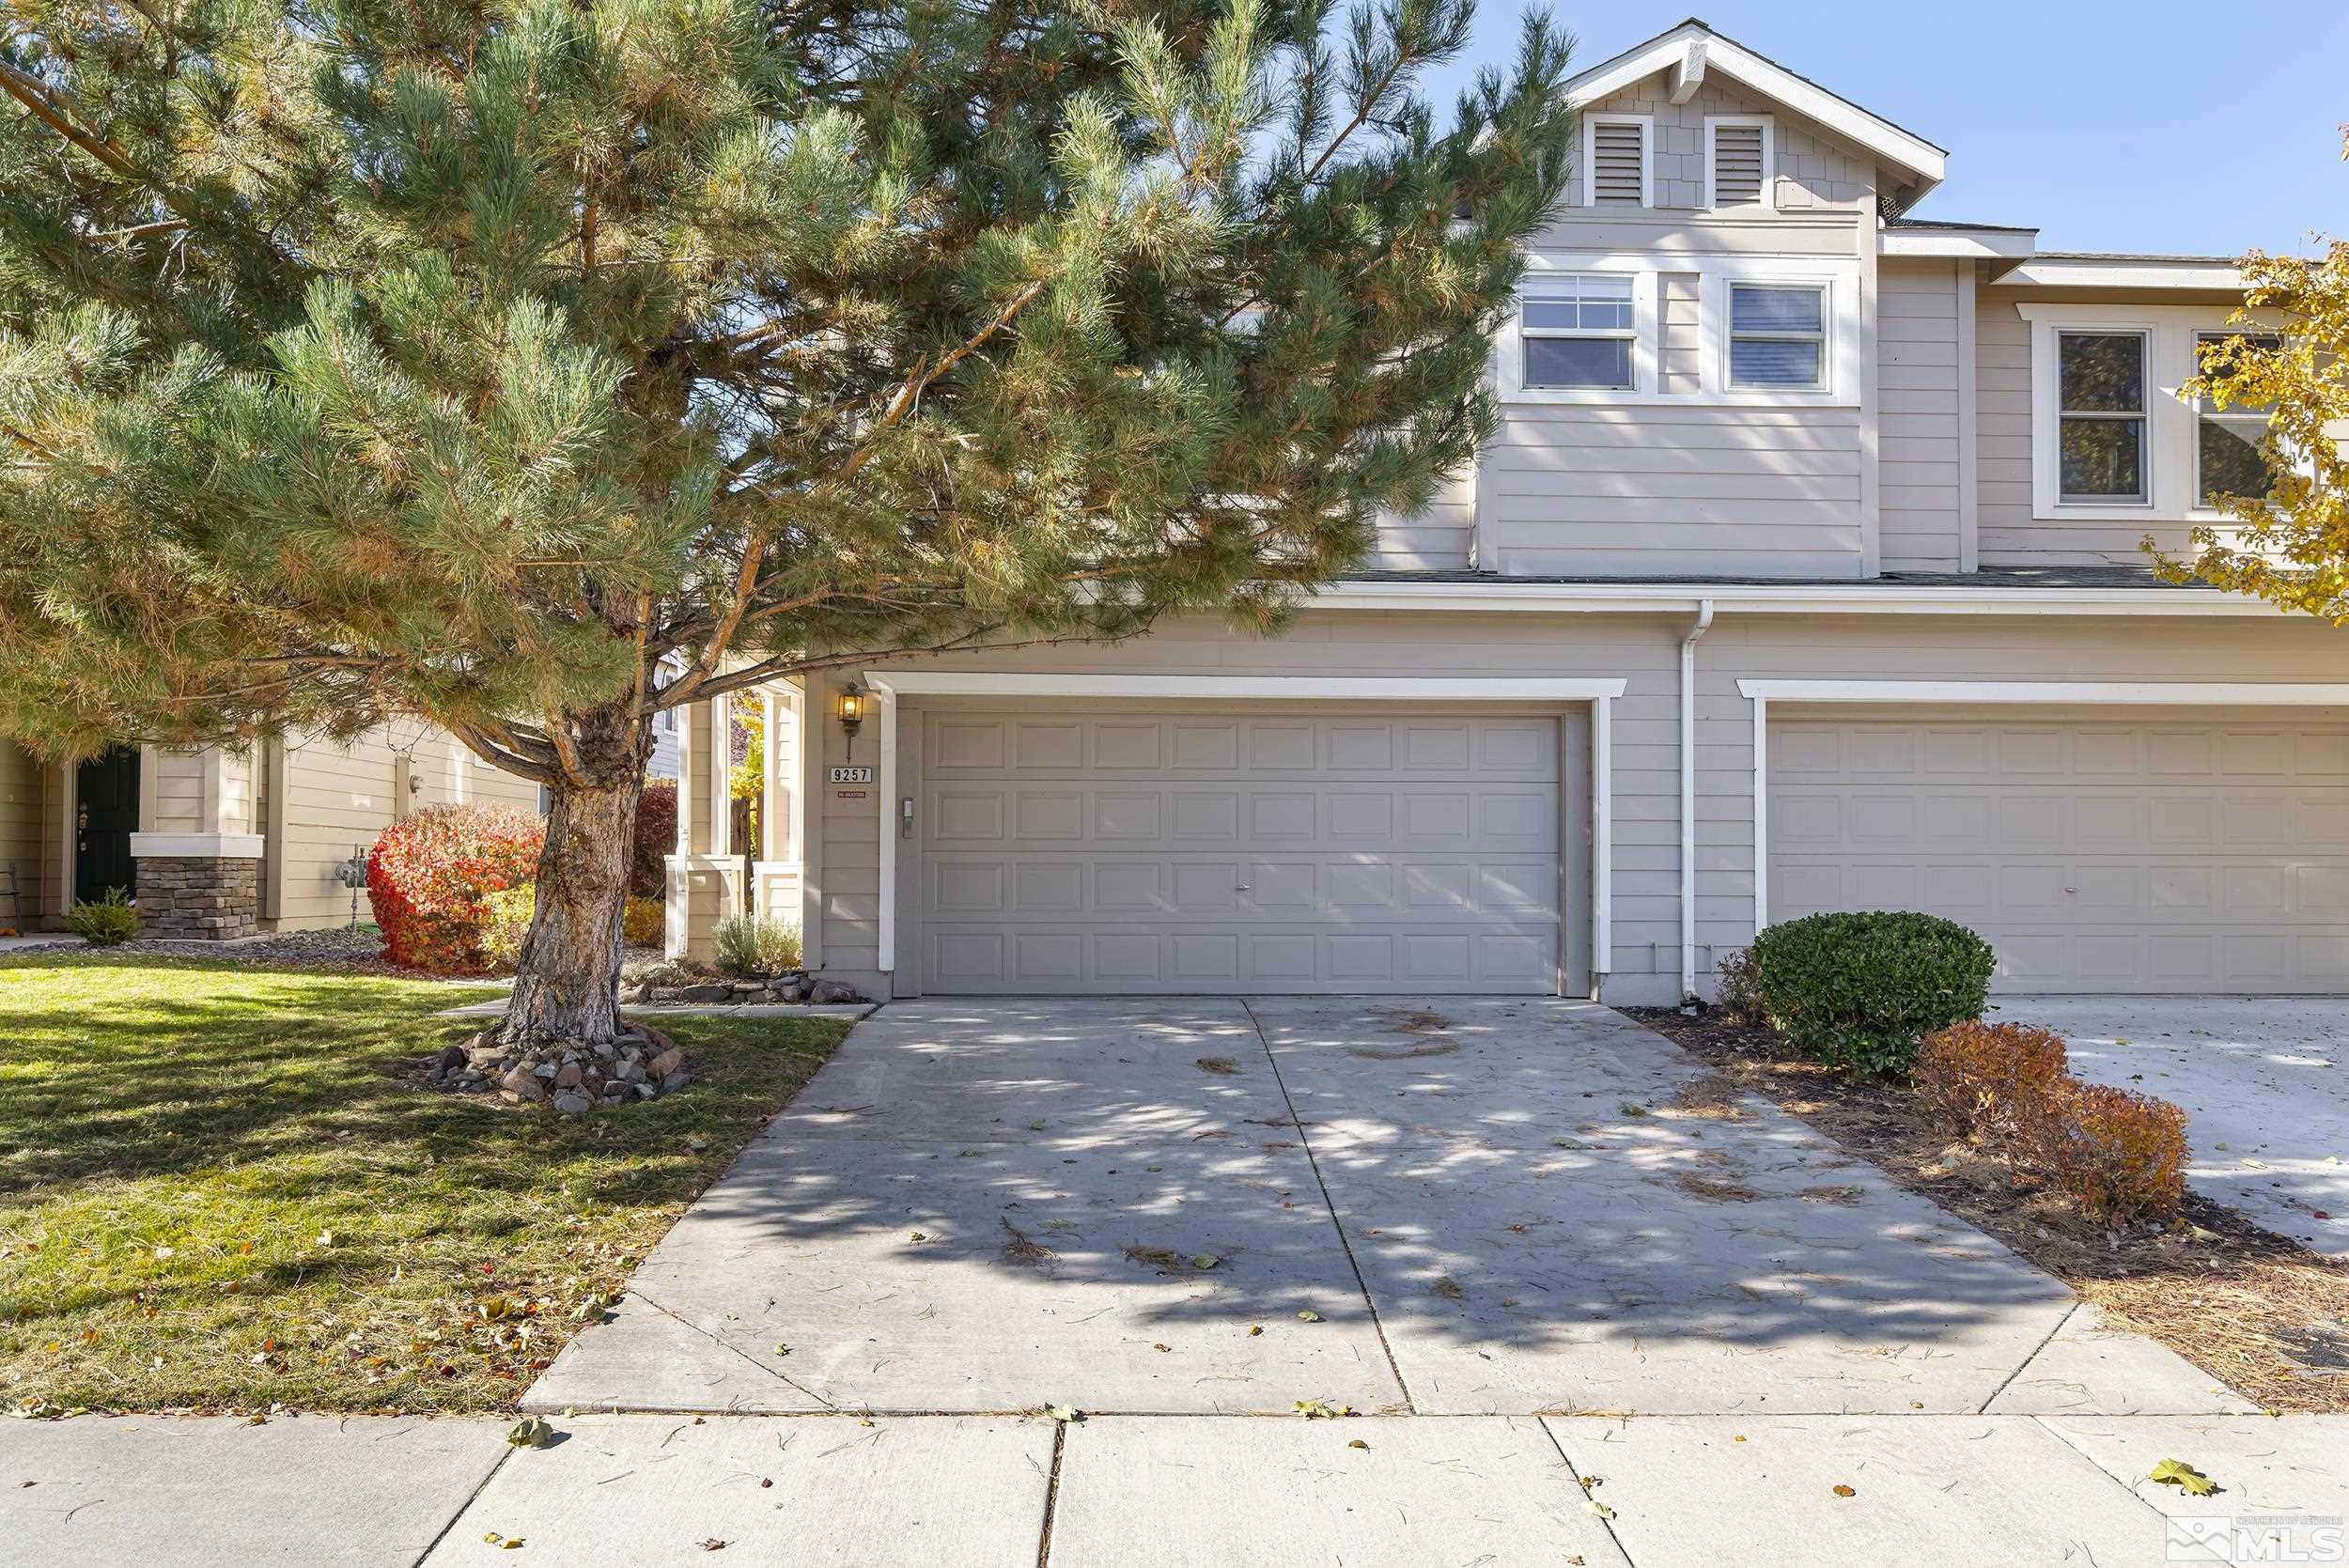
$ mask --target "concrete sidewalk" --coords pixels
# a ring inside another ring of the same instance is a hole
[[[1324,1421],[1251,1417],[935,1417],[558,1416],[559,1441],[543,1451],[507,1450],[502,1421],[278,1417],[260,1428],[224,1419],[94,1418],[0,1425],[0,1561],[214,1568],[261,1564],[452,1568],[488,1562],[606,1568],[741,1561],[835,1568],[951,1562],[957,1568],[1412,1568],[1455,1563],[1501,1568],[1763,1568],[1810,1562],[1928,1568],[1962,1563],[2129,1568],[2181,1561],[2321,1561],[2349,1505],[2349,1418],[2006,1416],[1536,1418],[1411,1416]],[[2220,1487],[2196,1499],[2145,1479],[2165,1457],[2189,1462]]]

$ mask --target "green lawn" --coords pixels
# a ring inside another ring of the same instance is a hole
[[[624,1110],[569,1118],[515,1111],[410,1086],[401,1064],[481,1027],[430,1015],[479,994],[415,982],[44,954],[0,961],[0,1402],[11,1407],[411,1410],[479,1411],[506,1407],[707,1184],[827,1057],[848,1028],[838,1020],[679,1018],[667,1027],[701,1070],[685,1093]]]

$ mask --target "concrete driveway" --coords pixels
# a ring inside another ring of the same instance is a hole
[[[2061,1284],[1762,1102],[1724,1094],[1678,1048],[1610,1010],[1563,1001],[1426,1001],[899,1003],[872,1017],[641,1266],[614,1320],[580,1337],[527,1396],[529,1409],[999,1414],[1061,1405],[1097,1414],[1288,1414],[1302,1400],[1392,1415],[2213,1413],[2244,1407],[2199,1371],[2149,1341],[2101,1331]]]
[[[2046,1026],[2065,1036],[2074,1071],[2086,1078],[2173,1100],[2189,1112],[2190,1183],[2210,1197],[2331,1257],[2349,1257],[2349,999],[2164,998],[2013,999],[2001,1004],[2000,1017]]]

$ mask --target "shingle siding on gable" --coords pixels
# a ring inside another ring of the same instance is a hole
[[[1875,182],[1873,164],[1865,155],[1765,101],[1710,81],[1684,105],[1669,101],[1668,78],[1659,74],[1584,109],[1586,114],[1650,115],[1656,118],[1655,204],[1659,209],[1701,209],[1705,203],[1704,118],[1708,116],[1771,114],[1774,119],[1777,205],[1787,208],[1847,205],[1873,199]]]

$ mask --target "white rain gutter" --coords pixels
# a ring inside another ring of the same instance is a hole
[[[1700,599],[1696,618],[1681,643],[1679,677],[1680,852],[1681,991],[1684,1005],[1695,998],[1696,964],[1695,850],[1696,845],[1695,688],[1695,647],[1713,623],[1715,607],[1712,598]]]

